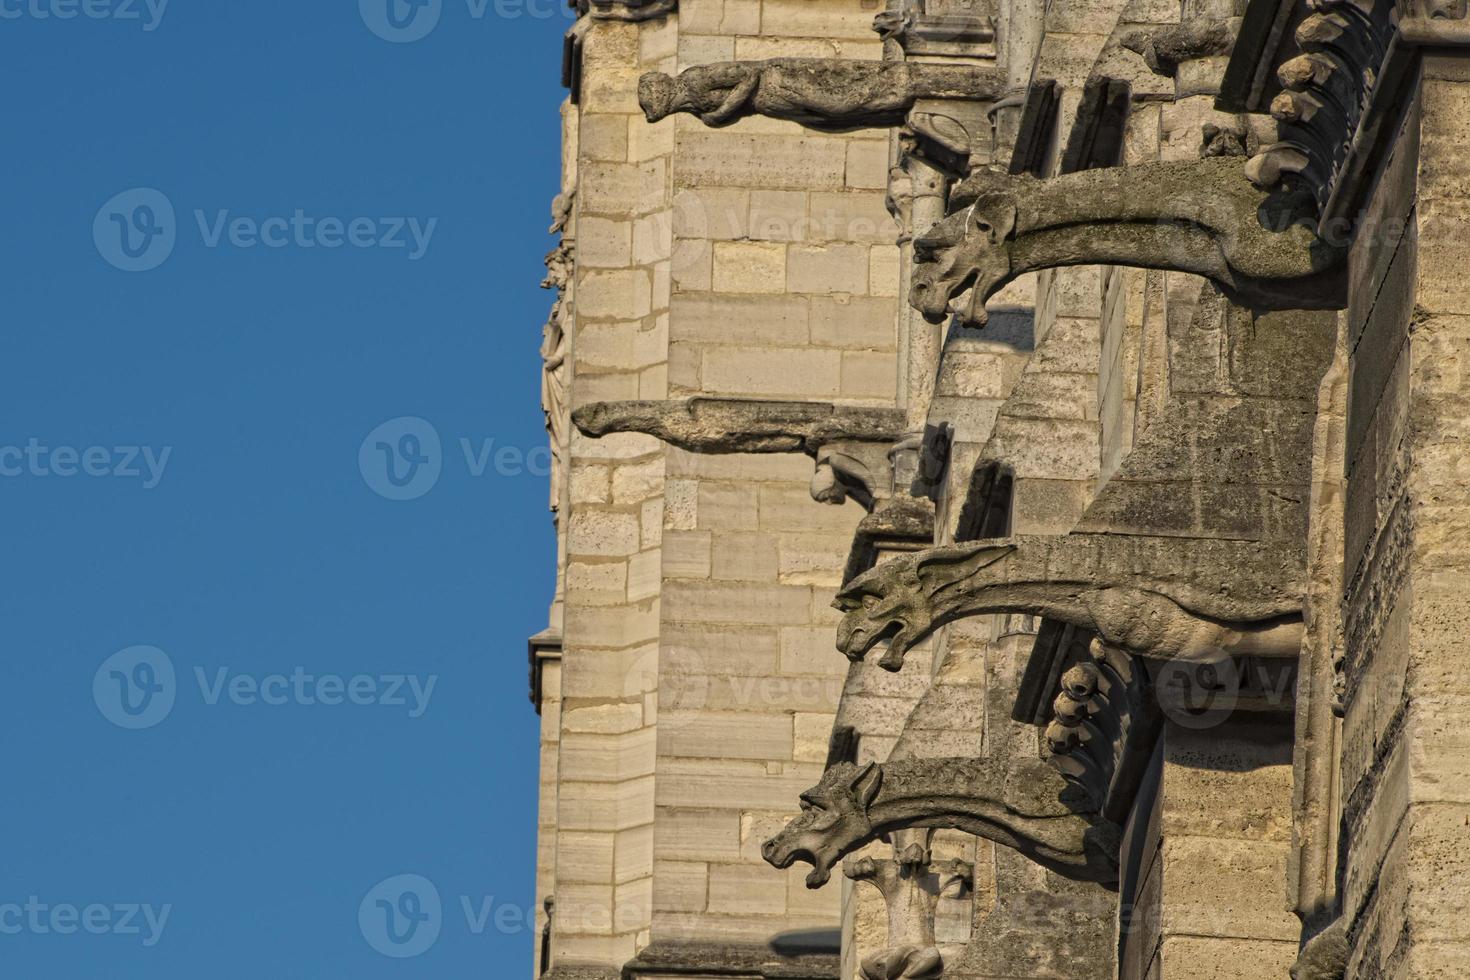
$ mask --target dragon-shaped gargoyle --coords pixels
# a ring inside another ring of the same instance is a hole
[[[1232,302],[1255,310],[1338,309],[1346,305],[1345,250],[1322,242],[1309,226],[1317,207],[1309,194],[1265,191],[1251,183],[1237,158],[1228,157],[1080,171],[1048,179],[978,170],[956,186],[950,197],[951,214],[914,242],[916,262],[910,301],[930,322],[940,323],[948,317],[952,300],[970,289],[970,300],[957,314],[964,323],[976,326],[986,323],[985,302],[1004,286],[1025,273],[1070,265],[1116,265],[1187,272],[1211,279]]]
[[[1084,793],[1041,759],[943,758],[905,760],[859,767],[848,762],[830,767],[817,785],[801,795],[801,813],[762,847],[764,859],[781,870],[802,859],[814,867],[805,880],[812,889],[826,884],[838,859],[895,830],[922,827],[957,829],[1014,849],[1043,866],[1072,879],[1110,883],[1117,882],[1119,827],[1087,809],[1091,805]]]
[[[1271,542],[1076,533],[1056,536],[1021,536],[938,547],[891,559],[850,582],[837,596],[834,605],[846,614],[838,628],[838,648],[853,661],[862,660],[880,641],[890,641],[879,665],[893,672],[901,669],[907,651],[939,627],[963,618],[993,612],[1026,612],[1094,631],[1107,643],[1146,658],[1216,662],[1230,655],[1294,658],[1300,646],[1304,582],[1300,548]]]

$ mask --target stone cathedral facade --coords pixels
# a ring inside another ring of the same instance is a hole
[[[1462,784],[1470,721],[1470,21],[1465,0],[812,0],[583,0],[563,49],[563,169],[545,285],[557,294],[542,346],[559,568],[548,628],[530,640],[532,696],[543,727],[534,975],[557,980],[695,978],[1039,980],[1438,980],[1470,976],[1470,779]]]

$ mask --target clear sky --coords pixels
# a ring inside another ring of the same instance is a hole
[[[0,723],[5,792],[0,814],[0,976],[40,979],[514,977],[530,973],[533,938],[519,916],[532,903],[537,720],[527,700],[525,638],[545,626],[554,562],[538,396],[540,332],[552,297],[539,289],[550,199],[558,189],[560,35],[571,22],[551,1],[432,0],[422,11],[398,0],[275,0],[0,0],[0,73],[5,81],[0,384],[0,507],[6,567]],[[412,959],[382,955],[377,899],[391,894],[400,935],[429,910],[383,880],[408,873],[431,881],[443,904],[436,939]]]

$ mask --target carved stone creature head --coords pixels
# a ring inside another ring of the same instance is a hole
[[[765,860],[778,869],[787,869],[800,859],[813,865],[813,869],[805,881],[809,888],[819,888],[830,879],[833,866],[847,853],[866,842],[873,831],[868,811],[881,789],[882,769],[871,763],[863,767],[845,763],[828,768],[818,784],[800,796],[801,812],[780,833],[763,844],[762,853]]]
[[[1006,558],[1015,549],[1006,543],[981,546],[964,545],[946,549],[937,549],[889,561],[854,579],[836,595],[833,606],[846,613],[837,630],[837,648],[853,662],[861,661],[878,643],[888,639],[890,645],[878,663],[884,670],[901,671],[907,651],[947,621],[936,597],[945,587],[965,579]]]
[[[966,308],[955,313],[965,325],[982,326],[988,321],[984,303],[1012,278],[1011,248],[1018,221],[1016,183],[1022,179],[982,169],[957,185],[950,198],[954,212],[914,240],[915,266],[910,302],[930,323],[943,323],[949,315],[950,300],[970,288],[972,296]]]

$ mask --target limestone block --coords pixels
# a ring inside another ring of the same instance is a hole
[[[713,285],[716,292],[735,293],[784,293],[786,289],[786,249],[782,244],[751,242],[716,242],[714,246],[713,265]]]
[[[750,226],[751,192],[743,188],[705,187],[687,187],[679,190],[674,199],[672,229],[678,239],[709,239],[721,241],[745,240],[751,237]]]
[[[560,778],[565,781],[622,783],[634,778],[652,774],[654,770],[655,731],[649,728],[616,735],[589,734],[562,732],[559,762]]]
[[[712,575],[716,579],[759,581],[770,581],[775,579],[777,571],[777,538],[768,534],[732,533],[721,533],[714,536]]]
[[[836,351],[791,349],[779,350],[755,350],[721,347],[704,350],[701,362],[701,377],[710,393],[740,395],[827,397],[837,397],[840,387],[840,356]]]
[[[793,245],[788,252],[787,282],[791,292],[822,294],[837,293],[866,294],[868,286],[868,250],[860,245],[831,244],[823,246]]]
[[[630,556],[639,550],[639,527],[637,515],[604,511],[582,510],[572,514],[569,524],[569,550],[575,555]]]
[[[900,289],[900,250],[895,246],[876,245],[870,251],[870,280],[869,291],[871,295],[881,297],[898,297]]]
[[[811,590],[806,587],[686,580],[666,584],[663,594],[663,610],[667,619],[715,623],[774,624],[798,624],[806,622]]]
[[[664,537],[662,549],[663,561],[663,575],[670,578],[690,578],[699,579],[709,577],[712,565],[712,534],[708,531],[667,531]]]
[[[564,731],[577,733],[610,734],[621,734],[639,730],[642,726],[642,709],[639,703],[610,703],[569,709],[564,716]]]
[[[614,831],[628,829],[648,822],[653,812],[654,800],[654,778],[650,776],[619,783],[604,782],[584,783],[563,779],[558,796],[557,823],[562,832],[585,830]]]
[[[810,339],[815,346],[883,351],[895,348],[896,320],[895,303],[890,299],[853,296],[812,296],[810,300]]]
[[[703,710],[691,712],[661,711],[658,749],[661,757],[769,760],[786,760],[792,758],[793,732],[789,714],[762,713],[759,698],[751,698],[754,702],[744,711],[719,711]],[[763,689],[761,684],[751,684],[748,689],[753,692]]]
[[[579,145],[582,159],[606,162],[626,162],[628,158],[629,144],[628,116],[613,114],[586,113],[581,120],[579,134]],[[583,245],[587,226],[583,224],[578,227],[578,238],[579,246]]]
[[[698,486],[697,525],[700,529],[717,530],[755,530],[758,525],[758,494],[754,487],[730,486],[701,483]]]
[[[613,879],[614,844],[616,835],[609,833],[566,832],[561,834],[558,840],[556,874],[559,881],[605,886]]]
[[[653,898],[655,911],[694,912],[706,910],[708,887],[708,864],[703,862],[670,861],[660,860],[654,863],[654,885]]]
[[[895,354],[852,351],[842,353],[842,366],[841,393],[843,397],[892,401],[897,395],[897,365]]]
[[[761,0],[761,34],[795,37],[841,38],[868,41],[872,38],[872,10],[850,0]]]
[[[808,214],[808,194],[800,191],[756,190],[751,193],[749,219],[750,236],[755,239],[776,242],[787,242],[798,241],[808,237],[810,229]]]
[[[890,152],[886,141],[868,140],[852,140],[847,144],[846,176],[845,185],[850,188],[858,189],[883,190],[887,189]]]
[[[738,812],[726,809],[698,809],[675,805],[659,807],[656,818],[656,835],[657,859],[692,861],[703,863],[719,860],[730,861],[737,860],[740,855],[740,820]]]
[[[853,242],[888,245],[895,241],[900,228],[886,209],[882,194],[857,192],[819,192],[811,195],[807,223],[807,239],[815,241]]]
[[[679,178],[694,187],[731,187],[803,190],[838,189],[844,186],[846,165],[843,141],[836,138],[803,134],[783,135],[748,133],[753,121],[746,121],[727,130],[683,132],[678,138]]]
[[[662,560],[661,551],[656,547],[633,556],[628,562],[627,581],[627,597],[629,601],[635,602],[657,596],[660,591]],[[661,532],[661,522],[655,520],[650,523]]]
[[[578,311],[583,318],[597,318],[638,319],[652,312],[652,282],[648,272],[640,269],[614,271],[594,271],[586,273],[579,278],[577,297]],[[582,355],[579,343],[578,356]]]

